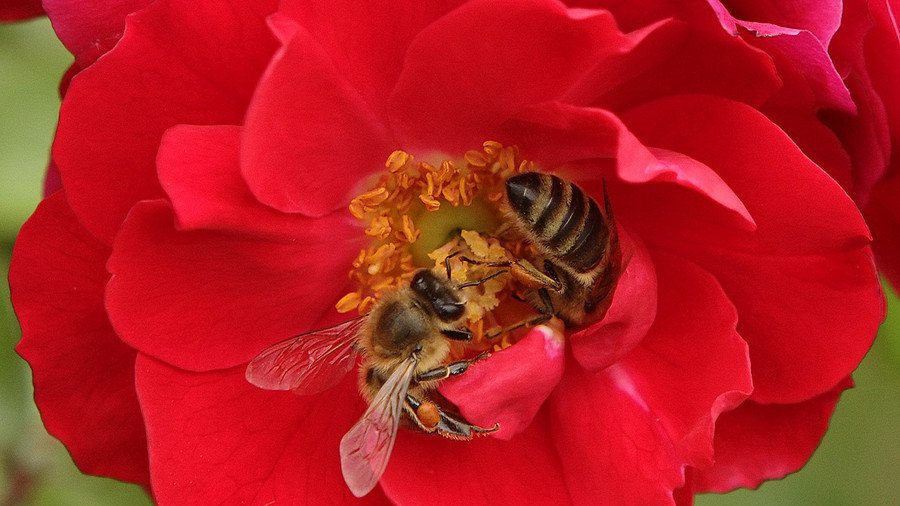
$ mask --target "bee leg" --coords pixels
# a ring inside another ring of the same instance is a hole
[[[464,341],[471,341],[473,337],[472,333],[466,329],[458,330],[460,329],[445,329],[440,332],[448,338],[453,340]]]
[[[440,409],[437,404],[427,399],[421,400],[410,394],[407,394],[405,406],[409,415],[417,426],[425,432],[432,433],[436,431],[441,435],[450,439],[461,440],[469,440],[476,436],[493,433],[499,429],[499,424],[495,424],[493,428],[485,428],[473,425],[461,419],[447,413]]]
[[[506,267],[513,277],[528,288],[536,289],[547,288],[556,291],[562,290],[562,285],[558,279],[551,263],[548,265],[549,261],[545,262],[545,269],[548,269],[548,274],[545,274],[525,259],[520,259],[512,261],[485,262],[471,259],[464,256],[460,258],[465,262],[477,265],[484,265],[492,267]]]
[[[440,419],[436,427],[437,433],[446,438],[456,440],[470,440],[477,436],[485,435],[493,433],[499,430],[499,423],[495,423],[493,427],[487,428],[482,427],[471,424],[462,419],[447,413],[439,411]]]
[[[485,334],[485,338],[489,340],[493,339],[501,335],[523,327],[529,327],[541,324],[549,320],[553,317],[555,310],[548,291],[545,287],[537,291],[544,308],[535,307],[541,312],[532,318],[525,319],[507,327],[492,331]]]
[[[447,278],[449,281],[451,278],[451,267],[450,262],[451,258],[455,257],[461,254],[462,252],[461,250],[457,250],[450,253],[445,257],[444,262]]]
[[[461,289],[466,287],[477,286],[482,284],[489,280],[508,272],[506,269],[502,269],[487,276],[478,280],[468,282],[457,285],[457,288]]]
[[[484,352],[468,360],[462,360],[454,362],[417,374],[414,379],[415,383],[420,383],[441,380],[451,376],[459,375],[466,371],[468,367],[478,361],[488,357],[490,353]]]
[[[415,424],[424,432],[431,433],[436,430],[440,422],[440,409],[434,403],[427,399],[423,400],[418,399],[411,394],[407,393],[406,397],[405,406],[408,414]]]

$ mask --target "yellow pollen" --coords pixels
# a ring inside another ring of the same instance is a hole
[[[352,215],[365,223],[365,234],[373,239],[373,243],[357,255],[349,276],[357,288],[342,297],[335,306],[340,313],[355,311],[365,315],[384,291],[407,285],[414,273],[420,267],[442,267],[449,252],[462,251],[465,256],[487,262],[505,261],[522,252],[524,247],[520,242],[506,241],[471,230],[473,216],[485,213],[495,215],[479,219],[485,223],[499,223],[499,205],[503,197],[505,180],[516,174],[534,169],[531,162],[521,159],[517,148],[487,140],[480,150],[466,151],[461,162],[447,159],[435,164],[417,160],[410,154],[400,149],[391,153],[385,163],[386,172],[380,175],[371,189],[354,198],[348,207]],[[473,288],[466,288],[467,318],[476,343],[483,343],[488,330],[511,323],[499,321],[493,311],[504,301],[511,299],[508,276],[500,276]],[[463,262],[459,256],[451,259],[452,277],[458,283],[480,279],[496,272],[497,268]],[[509,335],[482,345],[486,349],[509,344]],[[493,226],[481,232],[494,233]],[[443,228],[450,235],[442,239]],[[430,244],[423,252],[421,244]],[[431,219],[445,213],[446,217]]]

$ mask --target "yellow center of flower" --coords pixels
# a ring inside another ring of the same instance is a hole
[[[480,280],[497,271],[495,267],[461,261],[462,256],[485,262],[498,262],[531,257],[535,253],[522,240],[504,232],[502,213],[506,178],[533,170],[533,163],[520,158],[517,148],[489,141],[480,149],[467,152],[461,161],[446,159],[435,164],[417,160],[405,151],[394,151],[384,163],[387,171],[378,178],[373,188],[353,199],[349,207],[351,213],[366,224],[365,233],[373,239],[373,244],[359,252],[349,275],[358,288],[341,298],[335,306],[340,313],[355,311],[364,315],[386,290],[407,286],[416,270],[425,267],[443,268],[446,257],[455,251],[462,254],[451,258],[452,279],[458,283]],[[488,342],[485,338],[486,331],[500,329],[534,311],[509,296],[518,288],[509,276],[499,276],[477,286],[465,289],[468,325],[474,336],[472,347],[479,349],[498,349],[511,345],[511,336],[502,334]]]

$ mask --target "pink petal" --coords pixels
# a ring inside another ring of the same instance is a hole
[[[609,55],[628,47],[630,43],[616,27],[614,19],[606,12],[569,12],[558,3],[548,0],[477,0],[463,5],[421,31],[409,46],[402,74],[389,104],[397,134],[410,144],[442,149],[448,152],[463,152],[491,137],[502,122],[523,106],[561,97],[582,76]]]
[[[108,276],[103,266],[109,251],[81,226],[68,206],[63,192],[58,192],[42,202],[20,232],[15,246],[10,273],[11,298],[24,335],[16,350],[32,366],[36,402],[47,430],[66,445],[74,461],[83,472],[144,484],[149,482],[144,426],[134,388],[134,368],[135,352],[120,341],[111,328],[103,306],[103,292]]]
[[[176,215],[177,227],[182,230],[208,229],[237,234],[245,234],[287,242],[303,234],[303,228],[309,226],[309,220],[299,219],[295,216],[281,213],[259,203],[250,192],[240,173],[240,126],[201,126],[179,125],[168,130],[162,138],[157,161],[161,185],[168,195]]]
[[[311,216],[322,216],[347,204],[362,178],[380,169],[393,148],[389,133],[359,93],[339,72],[323,49],[304,28],[297,26],[276,55],[257,88],[253,102],[248,110],[242,142],[242,172],[251,191],[262,202],[284,212],[298,212]],[[284,18],[276,18],[277,23],[285,24]]]
[[[785,27],[807,30],[819,40],[822,46],[827,48],[831,40],[841,23],[843,9],[841,0],[789,0],[767,1],[743,0],[728,0],[728,10],[736,17],[744,20],[764,22]],[[721,7],[721,3],[716,0],[711,0],[709,5]],[[727,19],[722,19],[724,25]]]
[[[114,50],[72,79],[61,108],[59,125],[53,148],[53,158],[59,167],[71,206],[85,227],[110,245],[116,231],[133,203],[163,195],[156,177],[155,161],[160,139],[165,130],[179,123],[202,124],[239,124],[256,81],[273,49],[272,38],[262,21],[264,7],[270,2],[236,3],[225,8],[221,3],[191,2],[181,5],[170,2],[158,2],[129,18],[126,33]]]
[[[657,315],[658,302],[656,269],[645,245],[628,233],[624,227],[619,225],[619,234],[623,260],[627,263],[615,289],[610,307],[602,320],[572,334],[570,338],[572,353],[581,367],[595,372],[600,371],[611,365],[627,354],[645,338]]]
[[[778,479],[798,470],[804,465],[818,446],[828,427],[830,418],[842,392],[853,385],[848,377],[830,391],[798,404],[760,404],[750,401],[744,403],[735,410],[722,415],[716,426],[715,449],[715,465],[711,468],[696,472],[696,484],[699,491],[725,492],[739,487],[756,488],[765,480]]]
[[[508,442],[490,436],[468,441],[451,441],[438,436],[419,434],[401,430],[390,462],[381,483],[384,493],[396,504],[419,504],[437,501],[446,504],[486,505],[515,504],[541,504],[566,505],[572,503],[561,473],[560,459],[552,445],[554,435],[549,431],[546,414],[539,414],[534,423]]]
[[[556,386],[563,374],[565,359],[564,338],[548,326],[537,326],[513,346],[502,351],[493,353],[489,358],[478,363],[460,376],[450,378],[440,385],[440,392],[458,408],[463,416],[470,422],[483,427],[491,427],[496,423],[500,423],[500,430],[492,436],[507,442],[528,427],[544,402]]]
[[[76,0],[44,0],[43,5],[60,40],[76,58],[77,62],[82,68],[86,67],[114,46],[124,33],[126,16],[141,9],[150,4],[151,0],[104,0],[87,2]]]
[[[883,301],[867,248],[868,232],[855,206],[831,178],[808,160],[786,136],[764,116],[744,105],[710,97],[679,97],[660,101],[632,112],[625,121],[644,143],[687,154],[715,169],[750,211],[759,228],[751,235],[723,230],[716,238],[718,245],[688,241],[678,232],[688,225],[665,208],[654,210],[652,201],[636,216],[642,238],[692,256],[719,279],[740,314],[739,332],[750,344],[755,386],[754,399],[763,402],[799,402],[832,388],[855,368],[869,347],[883,315]]]
[[[607,504],[655,504],[672,503],[672,491],[684,485],[684,466],[710,465],[712,458],[713,427],[720,414],[738,405],[752,390],[746,344],[735,331],[737,313],[713,277],[699,268],[677,257],[663,255],[657,257],[660,293],[659,313],[649,334],[635,350],[616,364],[599,373],[589,373],[572,364],[551,400],[553,428],[568,485],[577,501]]]
[[[346,273],[359,249],[358,239],[362,236],[343,213],[316,220],[304,219],[304,232],[295,236],[293,242],[277,243],[208,231],[179,232],[174,229],[171,211],[164,202],[140,203],[131,213],[116,241],[108,267],[113,276],[107,287],[107,308],[113,325],[125,341],[149,355],[181,368],[198,371],[231,367],[247,362],[268,345],[314,328],[327,313],[334,320],[333,304],[347,291]]]
[[[885,175],[891,160],[892,128],[896,137],[900,131],[900,103],[897,98],[896,61],[898,52],[897,29],[893,20],[885,20],[884,11],[886,7],[882,0],[874,2],[862,1],[844,2],[844,19],[830,46],[830,52],[858,107],[858,114],[854,116],[835,114],[822,117],[823,121],[837,133],[854,163],[854,188],[851,194],[856,201],[864,205],[876,182]]]
[[[363,501],[356,500],[345,485],[341,474],[338,448],[341,436],[366,409],[356,392],[356,379],[351,375],[339,386],[323,394],[307,397],[258,389],[245,381],[243,367],[199,374],[178,370],[140,354],[135,368],[138,393],[147,422],[148,441],[152,449],[150,461],[155,499],[162,504],[388,504],[378,489]]]
[[[724,28],[735,36],[738,32],[735,27],[746,29],[750,35],[745,38],[749,43],[763,50],[772,56],[781,73],[790,72],[804,81],[815,97],[815,105],[819,107],[828,107],[854,114],[857,108],[827,51],[829,41],[821,39],[814,33],[793,25],[778,25],[775,20],[754,17],[764,22],[750,21],[736,18],[723,7],[719,0],[708,0],[713,7]],[[825,7],[827,23],[834,25],[826,28],[828,39],[833,34],[839,23],[841,11],[840,5],[834,5],[834,0]],[[764,8],[752,15],[765,15]],[[785,105],[796,107],[796,101]],[[821,12],[818,5],[815,10]]]

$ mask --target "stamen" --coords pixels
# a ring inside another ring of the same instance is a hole
[[[511,254],[529,253],[528,248],[519,241],[498,237],[497,225],[502,222],[499,205],[503,197],[505,180],[516,174],[533,169],[533,163],[520,158],[517,148],[504,146],[496,141],[486,141],[480,150],[466,151],[461,162],[446,159],[434,164],[417,160],[410,154],[401,150],[393,151],[385,162],[386,172],[379,176],[372,188],[353,199],[349,206],[351,214],[365,223],[365,234],[374,240],[373,244],[359,253],[348,276],[358,287],[340,299],[335,307],[341,313],[356,311],[365,315],[384,291],[407,285],[416,270],[423,267],[441,267],[449,252],[461,250],[470,258],[485,262],[500,262],[512,259]],[[511,344],[508,335],[486,343],[486,329],[501,327],[506,319],[496,311],[510,300],[513,289],[508,276],[500,276],[466,289],[467,315],[474,342],[484,349]],[[451,259],[453,281],[459,284],[483,279],[497,271],[494,267],[466,263],[458,256]]]

